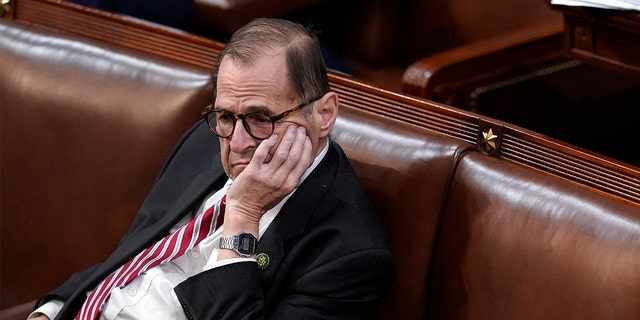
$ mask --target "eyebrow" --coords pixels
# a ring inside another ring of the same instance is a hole
[[[273,114],[273,111],[268,108],[267,106],[259,105],[251,105],[246,108],[246,112],[244,112],[244,114],[256,112],[260,112],[269,115]],[[217,106],[213,107],[217,110],[222,110],[227,112],[232,113],[228,108]]]

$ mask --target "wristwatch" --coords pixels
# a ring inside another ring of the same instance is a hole
[[[233,250],[240,255],[244,257],[248,257],[256,253],[258,240],[252,234],[246,233],[242,233],[231,236],[220,238],[220,249],[229,249]]]

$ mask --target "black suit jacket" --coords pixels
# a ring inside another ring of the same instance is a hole
[[[187,316],[194,319],[352,319],[367,318],[375,309],[375,304],[386,292],[392,280],[394,272],[393,258],[384,230],[344,154],[338,145],[331,142],[327,155],[290,198],[260,240],[257,252],[267,254],[271,261],[266,270],[258,270],[256,262],[237,263],[206,271],[188,279],[174,289]],[[51,299],[64,300],[65,305],[56,319],[73,319],[86,297],[86,292],[135,255],[168,233],[169,229],[187,214],[195,210],[207,194],[222,187],[227,178],[221,166],[218,140],[202,122],[189,130],[179,142],[169,158],[157,181],[135,218],[131,228],[122,239],[113,254],[104,262],[72,276],[69,280],[40,300],[38,306]]]

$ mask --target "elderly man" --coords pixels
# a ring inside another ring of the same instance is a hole
[[[258,19],[237,31],[223,51],[213,74],[214,100],[203,112],[204,121],[192,127],[179,142],[129,230],[114,253],[104,262],[77,274],[40,300],[30,318],[83,319],[357,319],[370,317],[377,302],[387,290],[393,277],[393,257],[382,226],[340,147],[328,137],[338,114],[338,96],[329,89],[326,70],[316,37],[304,27],[284,20]]]

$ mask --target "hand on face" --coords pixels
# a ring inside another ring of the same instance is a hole
[[[281,139],[275,134],[261,142],[256,149],[250,162],[236,178],[227,194],[227,212],[232,211],[248,221],[257,223],[263,214],[278,203],[298,186],[303,175],[313,161],[312,144],[303,126],[291,125],[286,130]]]

